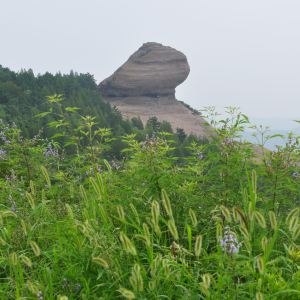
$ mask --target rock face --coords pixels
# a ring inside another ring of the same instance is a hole
[[[125,118],[140,117],[144,124],[146,123],[149,118],[155,116],[161,121],[167,121],[172,125],[173,131],[177,128],[183,128],[186,133],[193,134],[202,137],[207,137],[210,135],[209,130],[204,119],[187,106],[175,99],[175,88],[186,79],[190,71],[189,65],[186,57],[183,53],[172,48],[158,43],[144,43],[135,53],[131,55],[127,61],[109,77],[99,84],[99,89],[104,99],[109,102],[119,110]]]
[[[182,53],[170,47],[167,47],[157,43],[145,43],[111,76],[100,83],[99,87],[103,96],[106,97],[148,97],[152,98],[167,97],[175,97],[175,88],[187,78],[190,70],[186,56]]]

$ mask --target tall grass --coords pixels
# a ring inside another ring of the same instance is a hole
[[[298,157],[298,148],[287,146],[274,152],[264,151],[255,160],[256,150],[252,145],[237,140],[238,133],[242,130],[246,120],[240,113],[232,112],[231,118],[220,123],[217,136],[205,145],[190,144],[193,155],[185,158],[182,164],[176,164],[170,137],[165,135],[153,137],[141,143],[135,140],[134,135],[123,138],[128,145],[123,162],[108,162],[101,157],[102,139],[97,140],[97,134],[107,137],[110,131],[103,130],[96,133],[92,119],[82,119],[88,127],[87,148],[78,144],[71,151],[65,140],[52,144],[57,150],[49,153],[49,142],[38,138],[29,141],[22,138],[18,129],[14,127],[2,127],[9,144],[2,142],[1,149],[6,152],[1,156],[0,257],[0,299],[187,299],[300,299],[300,243]]]

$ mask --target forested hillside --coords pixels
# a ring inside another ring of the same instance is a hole
[[[147,137],[158,132],[165,132],[174,133],[174,141],[177,154],[181,156],[186,154],[185,146],[198,138],[191,136],[188,137],[182,129],[172,129],[169,123],[165,122],[160,122],[155,118],[151,118],[146,125],[145,128],[140,119],[124,120],[119,112],[101,99],[94,77],[90,74],[80,74],[73,72],[69,74],[64,74],[58,73],[54,75],[49,73],[35,76],[32,70],[23,70],[19,72],[15,72],[3,67],[0,64],[0,117],[4,122],[15,123],[25,137],[32,137],[38,134],[45,138],[51,139],[56,131],[53,127],[46,125],[60,118],[58,113],[47,113],[52,109],[47,97],[54,95],[60,95],[63,102],[63,106],[67,108],[65,112],[68,116],[68,121],[71,122],[72,127],[79,126],[81,117],[86,116],[93,116],[98,128],[110,128],[114,139],[108,155],[120,157],[125,144],[121,142],[121,137],[126,134],[135,133],[141,141]],[[77,114],[72,114],[75,110]]]
[[[95,116],[99,126],[104,127],[112,128],[116,134],[120,134],[129,133],[132,129],[130,123],[122,120],[121,115],[107,104],[102,101],[100,95],[97,90],[97,86],[95,80],[91,74],[80,74],[72,72],[66,75],[58,73],[54,75],[47,73],[35,76],[32,70],[24,70],[17,73],[0,66],[0,118],[9,122],[13,121],[22,129],[24,136],[34,136],[42,127],[46,130],[45,124],[52,118],[38,119],[34,116],[49,109],[46,97],[53,94],[62,94],[65,100],[64,102],[66,106],[79,107],[81,115],[91,115]]]

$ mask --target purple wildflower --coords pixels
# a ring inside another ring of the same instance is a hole
[[[57,158],[59,155],[58,150],[54,147],[53,147],[52,143],[50,143],[46,146],[48,147],[44,150],[44,154],[47,159],[52,157]]]
[[[14,170],[11,170],[11,175],[8,175],[4,178],[8,181],[13,181],[17,179],[17,177]]]
[[[11,194],[11,192],[8,197],[8,202],[9,202],[11,206],[11,210],[12,212],[16,212],[17,211],[17,207],[16,203],[13,198]]]
[[[96,175],[95,174],[95,170],[96,172],[96,173],[100,173],[102,172],[102,168],[98,165],[97,164],[95,168],[93,167],[91,167],[87,170],[86,170],[85,174],[87,177],[92,176]]]
[[[42,291],[38,291],[37,294],[37,296],[38,300],[43,300],[44,299]]]
[[[202,152],[198,152],[200,153],[197,153],[197,157],[199,160],[203,160],[204,158],[204,154]]]
[[[240,246],[241,248],[241,243],[239,243],[234,233],[229,230],[231,229],[227,226],[226,225],[224,232],[223,240],[222,238],[220,241],[220,243],[223,251],[228,254],[232,255],[233,254],[237,254],[239,251]]]
[[[0,160],[4,160],[6,156],[7,152],[5,150],[1,149],[0,150]]]
[[[110,164],[112,168],[112,169],[119,170],[122,166],[121,162],[120,162],[116,160],[112,160],[110,163]]]
[[[8,141],[8,139],[4,132],[2,130],[0,133],[0,139],[6,144],[10,144],[11,143],[9,139]]]

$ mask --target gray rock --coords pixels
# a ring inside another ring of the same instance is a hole
[[[175,98],[175,88],[187,78],[190,70],[186,56],[173,48],[157,43],[144,43],[124,64],[109,77],[100,83],[99,88],[102,94],[105,98],[142,97],[158,98],[162,97]]]

